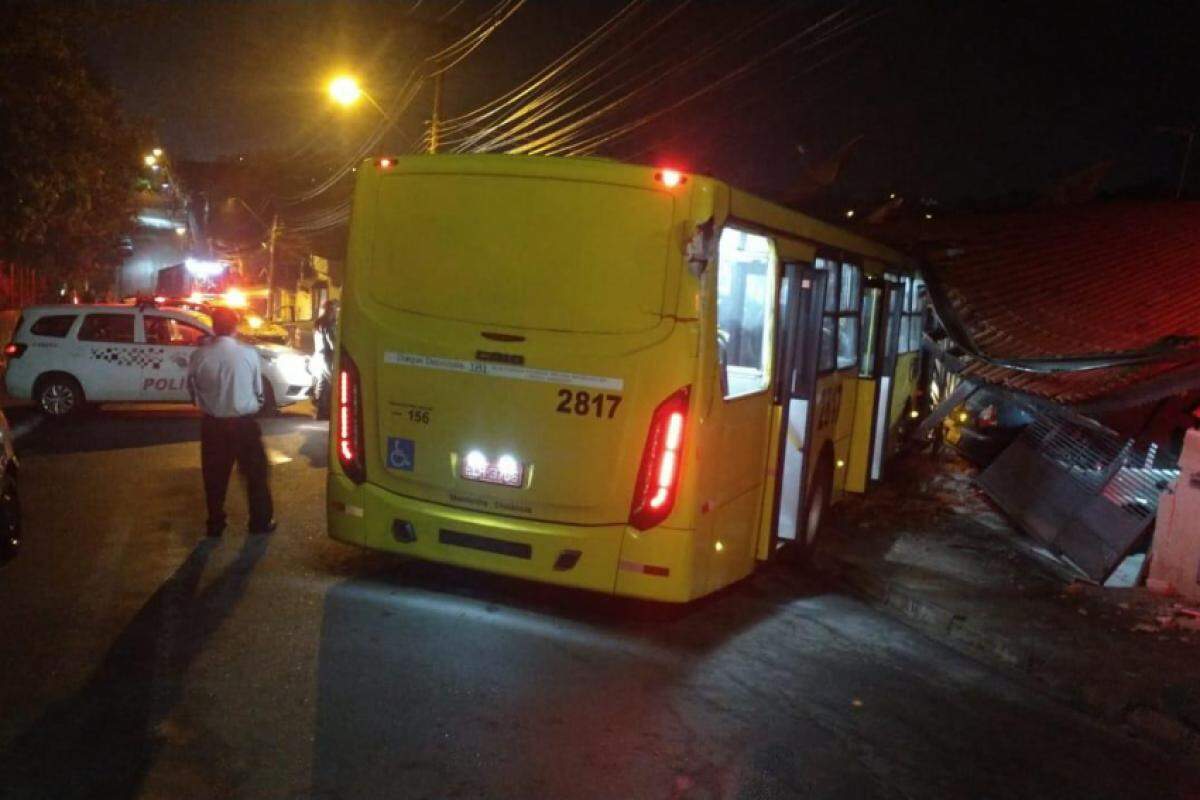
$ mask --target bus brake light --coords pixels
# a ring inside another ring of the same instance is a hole
[[[676,500],[681,470],[682,451],[690,393],[690,387],[684,387],[671,395],[656,408],[652,418],[637,478],[629,522],[635,529],[646,530],[662,523],[671,512]]]
[[[362,483],[365,479],[365,459],[363,449],[363,428],[360,378],[355,363],[344,350],[340,354],[338,378],[338,408],[336,437],[338,461],[345,475],[355,483]]]

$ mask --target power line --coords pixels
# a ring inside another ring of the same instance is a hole
[[[513,141],[518,134],[574,100],[608,78],[601,71],[656,32],[690,4],[692,0],[685,0],[649,25],[643,27],[635,37],[577,76],[560,82],[553,88],[531,99],[522,106],[510,112],[507,116],[474,135],[461,137],[458,141],[460,151],[492,150],[502,148],[504,141]],[[487,137],[505,125],[511,126],[502,136],[494,137],[489,141]],[[599,100],[593,99],[571,113],[576,113]],[[550,123],[535,128],[534,132],[543,131]],[[600,98],[620,89],[614,86]],[[642,73],[648,75],[653,67]],[[628,86],[631,80],[623,85]]]
[[[624,136],[643,126],[741,78],[784,50],[793,46],[806,37],[811,36],[814,29],[827,23],[833,14],[816,24],[788,38],[715,81],[701,87],[678,100],[646,114],[639,118],[586,138],[575,136],[573,140],[562,137],[548,145],[543,144],[523,151],[543,155],[583,155],[594,151],[597,147]],[[840,35],[873,19],[882,12],[842,23],[832,32],[809,44],[804,50],[823,44]]]
[[[625,80],[571,110],[539,125],[520,137],[504,137],[488,142],[488,148],[507,148],[505,152],[537,154],[547,147],[566,141],[568,136],[579,135],[584,127],[598,120],[679,74],[693,71],[702,64],[711,60],[727,48],[776,19],[787,11],[787,7],[776,7],[732,32],[728,32],[683,60],[667,58],[651,64]]]
[[[614,31],[629,20],[632,12],[643,4],[645,0],[632,0],[596,29],[521,84],[500,96],[456,117],[446,120],[445,129],[450,130],[476,123],[493,116],[502,108],[517,102],[540,88],[572,64],[583,57]]]

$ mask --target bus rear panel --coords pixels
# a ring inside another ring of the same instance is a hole
[[[344,293],[328,491],[330,535],[349,543],[462,566],[594,590],[678,601],[698,594],[691,563],[692,500],[687,496],[697,378],[698,318],[679,313],[684,262],[679,234],[690,211],[688,192],[668,189],[650,170],[613,164],[490,157],[417,157],[359,171]]]

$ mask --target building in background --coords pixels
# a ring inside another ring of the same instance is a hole
[[[183,263],[190,254],[197,239],[192,235],[195,228],[187,201],[172,172],[166,156],[159,147],[144,156],[143,172],[139,182],[137,197],[136,226],[124,246],[124,257],[117,269],[113,290],[117,298],[153,295],[158,281],[158,272],[163,268]]]

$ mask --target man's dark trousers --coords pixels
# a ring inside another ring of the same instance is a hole
[[[273,519],[273,508],[268,479],[268,465],[257,420],[250,416],[221,418],[203,415],[201,426],[201,458],[208,513],[208,529],[210,533],[219,533],[225,524],[224,504],[232,468],[236,461],[246,481],[251,531],[263,531]]]

